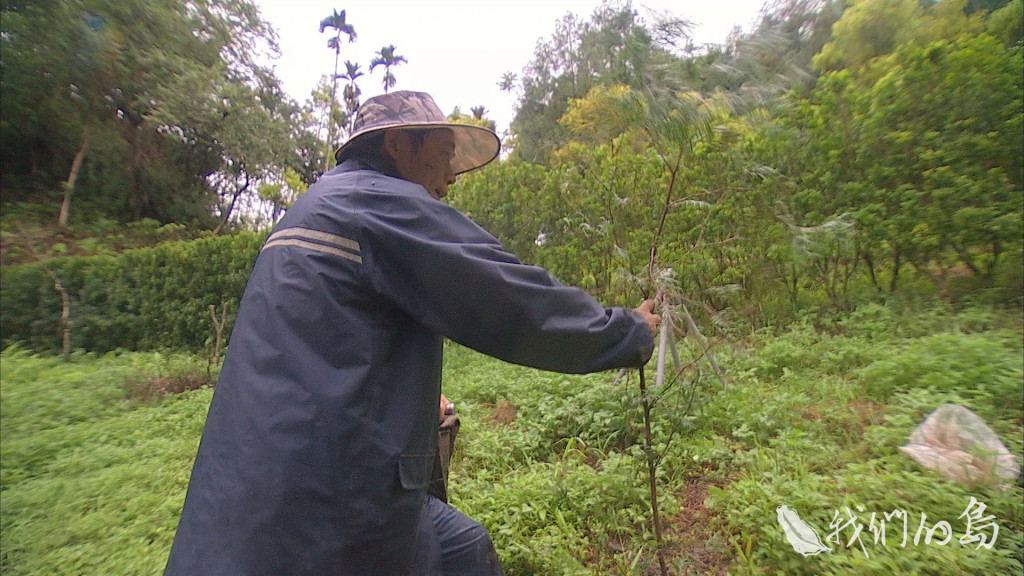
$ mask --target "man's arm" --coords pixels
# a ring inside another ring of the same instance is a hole
[[[369,226],[363,262],[377,292],[423,324],[465,346],[506,361],[559,372],[582,373],[629,366],[640,366],[650,358],[659,319],[653,312],[654,302],[645,302],[635,309],[603,306],[583,290],[561,284],[544,269],[523,264],[480,227],[454,209],[435,200],[395,194],[365,212]]]

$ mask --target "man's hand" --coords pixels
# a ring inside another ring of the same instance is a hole
[[[658,330],[661,320],[660,316],[653,313],[655,306],[655,300],[651,299],[647,299],[638,307],[633,309],[642,316],[647,323],[653,338],[657,335]]]
[[[439,413],[439,421],[443,423],[448,415],[454,414],[454,404],[443,394],[442,393],[440,398]]]

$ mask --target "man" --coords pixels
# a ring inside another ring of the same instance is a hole
[[[497,156],[500,144],[492,130],[448,122],[428,94],[397,91],[370,99],[358,110],[353,137],[336,152],[339,163],[304,194],[279,222],[260,253],[243,295],[222,372],[214,394],[166,572],[170,576],[326,575],[367,576],[502,574],[485,529],[426,492],[436,455],[443,338],[447,338],[497,358],[546,370],[581,373],[642,364],[649,360],[658,319],[649,300],[635,310],[602,307],[583,291],[561,285],[544,270],[522,264],[487,233],[441,200],[458,174],[485,165]]]

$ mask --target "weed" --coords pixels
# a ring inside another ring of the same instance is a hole
[[[139,377],[128,380],[124,386],[128,398],[146,402],[161,398],[170,394],[177,394],[215,384],[216,375],[212,374],[208,363],[204,365],[191,356],[167,352],[133,356],[133,364],[140,372]]]
[[[652,452],[641,447],[642,415],[635,383],[613,381],[614,375],[565,376],[512,366],[449,343],[446,348],[444,393],[458,404],[462,425],[451,471],[450,494],[454,505],[489,528],[507,574],[639,575],[659,570],[650,518],[647,465],[652,453],[659,455],[657,474],[667,565],[679,574],[1019,574],[1024,556],[1024,479],[1004,493],[958,485],[918,465],[897,450],[930,411],[946,401],[966,405],[982,416],[1015,455],[1024,452],[1020,327],[985,308],[956,310],[944,304],[932,312],[897,306],[872,305],[847,315],[801,322],[790,329],[758,332],[747,345],[721,346],[718,361],[729,375],[730,388],[723,390],[712,370],[699,366],[686,374],[693,394],[653,394]],[[169,549],[212,391],[207,388],[163,396],[147,386],[205,376],[207,358],[167,352],[95,355],[75,353],[72,364],[10,346],[2,354],[0,408],[1,572],[15,576],[102,574],[114,576],[159,573]],[[904,509],[913,522],[949,522],[957,534],[947,545],[902,543],[892,523],[882,544],[867,530],[872,516]],[[806,559],[793,550],[775,519],[782,504],[798,512],[833,551]],[[971,497],[984,502],[1000,529],[992,549],[961,545],[963,513]],[[861,518],[863,548],[833,524],[849,510]]]

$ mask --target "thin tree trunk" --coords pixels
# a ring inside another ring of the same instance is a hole
[[[645,452],[647,463],[650,495],[653,527],[655,535],[657,556],[661,575],[668,576],[668,571],[663,548],[663,541],[658,500],[657,479],[657,464],[655,460],[651,419],[651,404],[647,392],[644,370],[641,366],[639,370],[639,379],[644,413],[645,435]]]
[[[992,246],[992,258],[990,263],[984,276],[987,282],[993,280],[1002,252],[1002,247],[1000,241],[993,241]]]
[[[67,227],[69,218],[71,200],[78,174],[90,144],[90,124],[85,124],[83,128],[81,144],[79,150],[73,160],[67,181],[64,184],[64,197],[60,210],[58,220],[58,226],[63,229]]]
[[[214,235],[219,234],[221,230],[227,223],[240,196],[250,185],[248,174],[246,172],[244,185],[235,192],[223,217],[216,227],[213,232]]]
[[[971,256],[969,252],[965,246],[960,246],[954,243],[954,249],[957,253],[961,262],[967,266],[975,276],[981,276],[982,272],[979,266]]]
[[[215,338],[208,358],[207,375],[209,378],[212,373],[212,367],[219,363],[224,339],[224,335],[227,324],[227,317],[229,305],[228,301],[222,300],[221,311],[219,321],[216,313],[216,309],[214,305],[209,305],[208,310],[215,333]]]
[[[62,309],[61,317],[62,339],[62,357],[65,362],[71,362],[71,333],[72,323],[70,315],[70,298],[68,293],[54,272],[47,271],[54,283],[54,288],[61,295]]]
[[[890,280],[889,289],[890,294],[894,294],[896,292],[898,285],[900,271],[903,263],[902,262],[901,253],[898,248],[893,256],[892,275]]]
[[[338,64],[340,56],[340,31],[337,38],[336,56],[334,66],[334,72],[332,78],[331,100],[327,119],[328,131],[327,142],[325,146],[325,161],[324,172],[331,168],[331,159],[334,131],[333,125],[336,103],[336,91],[338,75]]]
[[[868,269],[872,283],[875,288],[877,293],[881,294],[883,290],[878,281],[872,256],[868,251],[862,252],[862,257]]]

